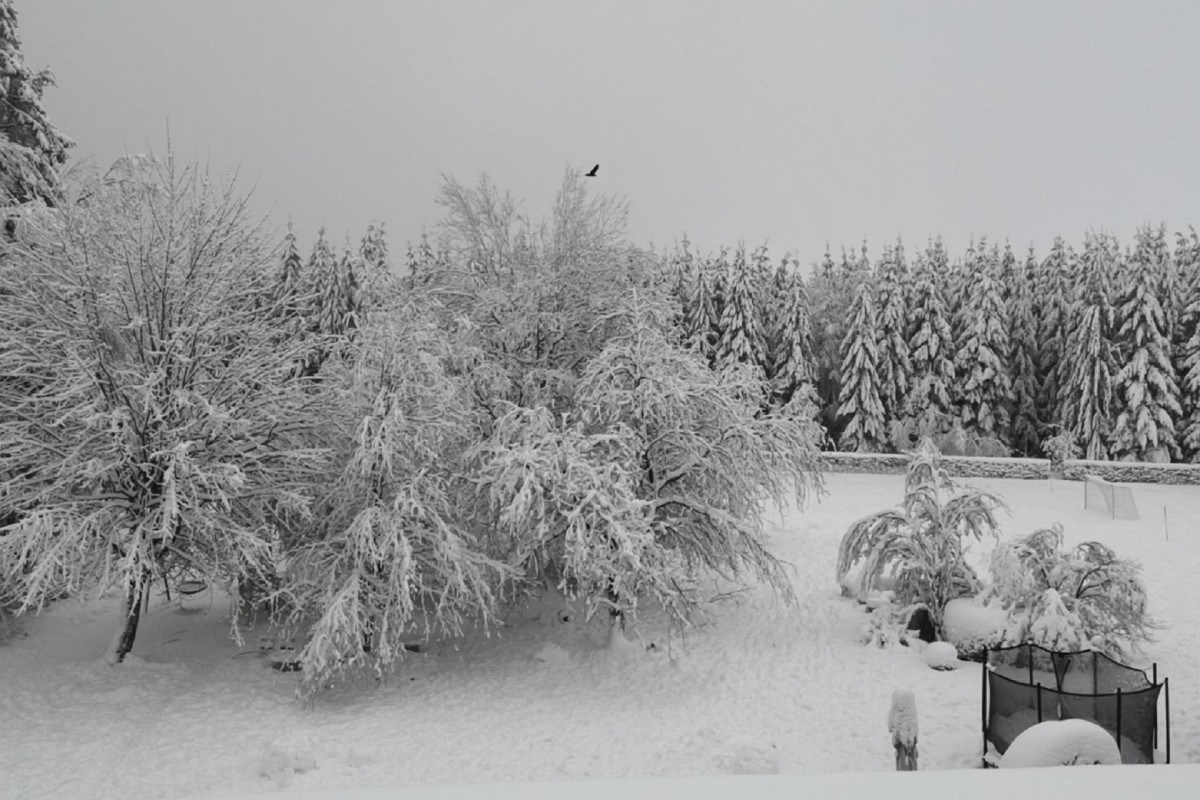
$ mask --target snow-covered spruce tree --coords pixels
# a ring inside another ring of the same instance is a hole
[[[768,381],[774,383],[775,373],[781,347],[789,296],[792,290],[792,276],[789,270],[791,259],[786,253],[776,268],[770,271],[765,281],[760,300],[762,328],[762,350],[763,362],[761,366]]]
[[[1011,422],[1010,438],[1013,451],[1031,457],[1040,455],[1040,435],[1037,412],[1038,378],[1036,364],[1038,346],[1036,324],[1034,285],[1038,264],[1033,248],[1029,250],[1023,267],[1019,265],[1010,247],[1006,245],[1001,264],[1004,278],[1005,302],[1009,313],[1010,347],[1009,372],[1012,389]]]
[[[1182,296],[1180,301],[1181,311],[1175,337],[1179,344],[1174,351],[1181,396],[1181,413],[1179,442],[1183,459],[1193,463],[1200,459],[1200,237],[1194,228],[1190,228],[1188,236],[1178,235],[1174,257],[1178,266]]]
[[[1066,340],[1070,330],[1069,315],[1074,296],[1074,288],[1071,283],[1072,263],[1075,259],[1074,252],[1062,237],[1057,236],[1047,257],[1042,261],[1035,284],[1039,312],[1037,322],[1039,349],[1037,360],[1039,379],[1038,409],[1040,428],[1044,434],[1062,424],[1060,384],[1069,368],[1066,358]]]
[[[877,288],[877,360],[879,393],[883,409],[888,442],[904,412],[903,407],[908,397],[911,368],[907,337],[907,307],[909,277],[902,242],[898,239],[894,247],[885,246],[877,268],[875,281]]]
[[[1071,367],[1061,387],[1063,399],[1061,411],[1064,429],[1080,447],[1083,458],[1094,459],[1108,459],[1112,425],[1113,380],[1117,371],[1114,341],[1113,311],[1109,299],[1110,290],[1108,280],[1113,271],[1113,264],[1118,256],[1114,239],[1102,234],[1089,233],[1085,238],[1084,250],[1080,258],[1080,272],[1086,284],[1077,301],[1071,316],[1075,321],[1067,337],[1067,363]]]
[[[913,610],[924,607],[940,639],[945,604],[954,598],[975,595],[983,588],[975,571],[965,559],[964,539],[982,540],[985,535],[997,536],[996,510],[1008,508],[997,495],[982,490],[959,490],[941,464],[939,452],[929,439],[924,439],[916,450],[906,473],[905,494],[900,507],[871,514],[850,526],[839,544],[836,577],[839,584],[857,568],[861,598],[879,588],[883,577],[894,575],[900,624],[906,624]]]
[[[592,612],[607,607],[618,627],[635,619],[639,602],[647,597],[661,605],[673,620],[685,625],[697,608],[696,580],[709,573],[744,583],[749,576],[757,577],[788,601],[795,596],[782,564],[767,549],[762,527],[764,503],[801,502],[817,485],[817,426],[786,407],[778,412],[761,412],[768,388],[755,365],[736,361],[714,372],[697,352],[672,345],[662,330],[663,311],[659,301],[634,294],[625,318],[625,326],[583,370],[570,413],[554,416],[542,408],[511,407],[497,419],[494,435],[480,448],[480,486],[492,508],[500,539],[513,548],[510,563],[551,563],[563,589],[577,591]]]
[[[903,450],[913,446],[923,437],[936,437],[949,431],[954,424],[955,416],[949,392],[955,378],[951,330],[945,307],[941,282],[947,262],[940,238],[920,255],[914,270],[912,299],[908,316],[908,342],[911,367],[910,392],[901,427],[908,433],[898,433],[894,439],[897,448]]]
[[[786,271],[788,283],[780,289],[783,301],[779,319],[779,337],[774,356],[775,360],[772,376],[773,405],[777,407],[791,403],[793,399],[812,404],[812,413],[818,413],[817,404],[814,357],[810,323],[809,302],[803,279],[797,270]]]
[[[879,452],[887,438],[885,434],[885,414],[880,398],[877,353],[878,327],[872,299],[874,288],[868,280],[860,284],[851,309],[851,323],[842,347],[841,391],[838,413],[845,423],[839,440],[840,449],[846,451]]]
[[[286,581],[276,593],[293,612],[282,622],[285,632],[305,625],[304,644],[298,655],[305,668],[300,693],[309,700],[329,682],[365,666],[382,677],[404,656],[404,644],[433,635],[460,635],[466,622],[493,621],[502,584],[514,576],[511,568],[492,556],[486,528],[473,516],[470,450],[479,442],[480,425],[463,356],[471,348],[437,325],[437,315],[421,291],[374,313],[360,330],[353,364],[331,362],[324,377],[338,401],[328,423],[339,436],[341,472],[322,492],[320,507],[326,511],[303,542],[290,550]]]
[[[967,433],[996,440],[1007,447],[1009,439],[1010,411],[1012,400],[1012,389],[1009,373],[1009,326],[1008,313],[1003,301],[1003,289],[996,277],[999,269],[999,252],[994,248],[978,251],[970,263],[965,297],[958,316],[961,339],[956,354],[956,372],[960,398],[959,412],[963,428]]]
[[[1113,432],[1112,452],[1115,459],[1166,462],[1178,457],[1179,450],[1176,438],[1176,423],[1182,412],[1179,402],[1180,393],[1171,361],[1170,334],[1166,327],[1166,318],[1156,293],[1170,259],[1164,229],[1144,228],[1138,232],[1136,245],[1126,271],[1116,304],[1117,336],[1121,367],[1114,380],[1116,419]]]
[[[383,222],[372,222],[368,226],[359,246],[357,255],[361,270],[356,299],[357,310],[360,316],[366,316],[374,308],[382,307],[399,288],[399,282],[392,271],[388,247]]]
[[[46,87],[54,85],[54,77],[48,69],[34,72],[27,67],[22,56],[16,11],[11,0],[0,0],[0,193],[0,205],[40,200],[53,207],[59,199],[60,169],[67,161],[67,152],[75,144],[50,124],[41,100]]]
[[[852,288],[839,271],[827,246],[822,262],[813,266],[814,272],[809,291],[816,373],[816,383],[823,423],[831,430],[836,417],[841,362],[840,349],[846,331]]]
[[[692,270],[688,299],[683,320],[685,341],[703,355],[707,362],[711,364],[715,361],[717,339],[713,332],[719,329],[719,320],[715,311],[710,272],[703,263]]]
[[[45,219],[35,247],[17,245],[0,263],[1,281],[10,290],[0,298],[0,375],[18,377],[22,383],[0,382],[0,491],[20,517],[0,535],[0,598],[31,610],[62,594],[119,589],[123,616],[106,658],[120,663],[134,645],[141,607],[152,582],[171,584],[185,576],[231,587],[247,577],[275,576],[279,514],[308,515],[310,490],[326,475],[326,454],[313,446],[330,411],[324,394],[306,381],[288,379],[307,346],[273,337],[273,309],[256,307],[255,298],[267,297],[279,262],[232,188],[221,188],[195,167],[176,168],[172,160],[126,159],[118,173],[91,174],[69,189],[59,212]]]
[[[1111,549],[1097,542],[1084,542],[1064,553],[1062,527],[1058,525],[1006,541],[994,549],[990,565],[991,581],[984,594],[986,598],[998,600],[1009,614],[1004,638],[1009,643],[1031,642],[1060,651],[1098,649],[1114,658],[1127,659],[1147,640],[1156,624],[1147,613],[1147,596],[1138,562],[1117,557]]]
[[[735,363],[745,363],[757,366],[762,363],[762,346],[761,323],[754,282],[754,273],[747,262],[744,247],[740,244],[736,251],[729,276],[727,293],[720,322],[721,337],[717,349],[717,366],[722,367]]]

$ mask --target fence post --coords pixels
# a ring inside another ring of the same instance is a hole
[[[1169,693],[1169,678],[1165,678],[1163,683],[1165,692],[1165,713],[1166,759],[1166,763],[1170,765],[1170,749],[1171,745],[1170,730],[1170,716]]]
[[[1155,719],[1152,748],[1157,749],[1158,745],[1158,741],[1157,708],[1157,701],[1155,707]],[[1152,684],[1156,686],[1158,685],[1157,676],[1157,664],[1155,661],[1152,665]],[[1153,762],[1153,752],[1152,754],[1152,764]]]
[[[1036,685],[1037,713],[1037,719],[1039,724],[1043,721],[1042,710],[1042,687],[1039,681]]]
[[[896,755],[896,770],[901,771],[917,771],[917,741],[918,729],[915,699],[912,690],[893,690],[888,720],[888,725]]]
[[[987,722],[988,662],[990,658],[990,652],[985,651],[985,661],[982,667],[981,708],[981,727],[983,743],[982,755],[986,763],[987,745],[988,741],[987,736]]]
[[[1120,753],[1121,750],[1121,733],[1122,699],[1122,691],[1120,687],[1117,687],[1116,694],[1116,742]],[[1124,763],[1123,758],[1122,754],[1122,763]]]

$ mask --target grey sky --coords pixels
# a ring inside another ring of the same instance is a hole
[[[633,240],[667,245],[686,232],[700,249],[768,239],[774,256],[793,249],[808,264],[825,249],[868,239],[874,256],[884,240],[902,234],[910,249],[940,231],[955,254],[980,233],[1044,250],[1057,232],[1078,243],[1087,228],[1107,228],[1128,242],[1137,224],[1165,221],[1171,231],[1200,222],[1200,3],[1018,2],[446,2],[383,0],[16,0],[27,62],[52,67],[59,81],[45,101],[54,122],[78,143],[77,153],[105,163],[126,151],[163,150],[168,117],[176,154],[239,167],[247,186],[256,181],[255,203],[281,227],[290,216],[306,250],[322,222],[336,241],[359,237],[371,219],[385,220],[395,251],[439,217],[433,201],[442,171],[471,184],[484,171],[539,215],[548,207],[566,166],[602,165],[594,188],[629,198]]]

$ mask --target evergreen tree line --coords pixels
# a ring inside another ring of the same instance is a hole
[[[1163,225],[1138,229],[1132,245],[1123,247],[1111,233],[1087,232],[1078,248],[1058,236],[1046,256],[981,239],[952,259],[939,237],[911,256],[899,238],[872,261],[866,244],[835,259],[828,250],[805,279],[790,254],[773,266],[765,246],[696,257],[685,240],[666,260],[675,275],[681,337],[717,370],[733,362],[753,364],[773,387],[771,403],[787,402],[799,391],[814,402],[830,446],[846,451],[893,452],[908,450],[927,435],[947,453],[1044,457],[1049,439],[1064,443],[1070,453],[1090,459],[1196,463],[1200,456],[1200,238],[1192,227],[1170,239]]]

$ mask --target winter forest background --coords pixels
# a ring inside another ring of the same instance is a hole
[[[381,224],[369,223],[358,241],[303,241],[254,218],[234,184],[171,155],[129,155],[110,165],[67,164],[71,142],[48,121],[40,101],[53,76],[24,67],[12,2],[0,2],[0,176],[5,192],[5,234],[0,256],[0,607],[24,613],[66,596],[117,586],[126,610],[108,655],[114,664],[130,654],[149,587],[198,580],[230,586],[248,613],[265,608],[282,630],[305,630],[303,691],[309,696],[355,668],[389,669],[411,638],[486,626],[533,581],[552,581],[624,629],[649,602],[683,627],[700,613],[696,582],[710,573],[738,582],[760,579],[787,600],[795,591],[763,537],[763,512],[819,490],[819,450],[908,451],[926,436],[948,453],[1194,462],[1200,451],[1200,237],[1147,226],[1123,247],[1110,233],[1092,232],[1040,254],[984,239],[953,255],[938,240],[822,254],[778,254],[744,243],[701,255],[684,242],[664,253],[639,247],[626,236],[627,207],[568,166],[549,215],[535,220],[485,176],[469,185],[447,176],[438,195],[443,221],[422,240],[396,249]]]

